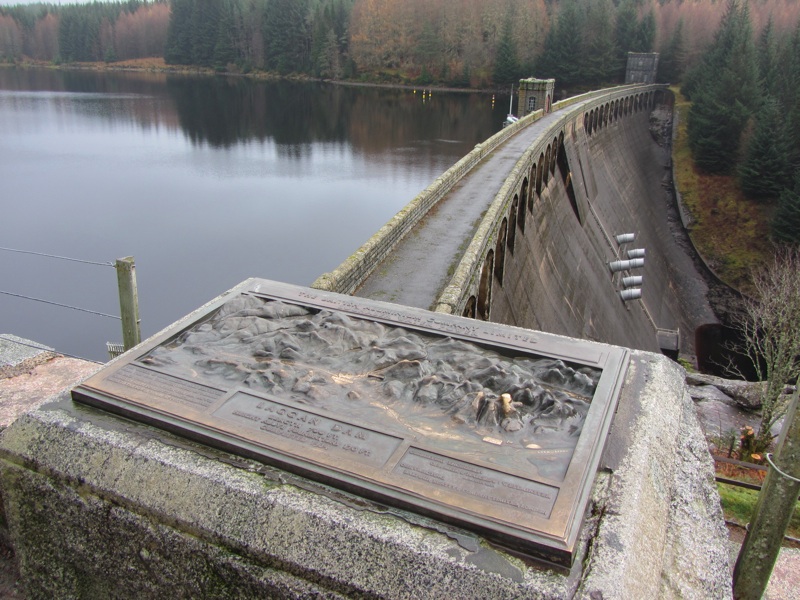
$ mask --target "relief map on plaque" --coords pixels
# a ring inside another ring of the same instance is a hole
[[[502,466],[513,450],[524,450],[531,465],[544,477],[563,480],[600,374],[600,369],[571,367],[558,360],[522,356],[510,358],[479,346],[448,337],[434,336],[355,318],[331,310],[316,310],[279,301],[243,295],[223,305],[213,317],[146,355],[140,362],[181,378],[196,380],[224,390],[240,386],[304,407],[327,410],[347,421],[381,424],[381,430],[405,437],[423,437],[427,443],[467,455],[486,452],[485,444],[497,447],[491,458]]]
[[[627,350],[500,325],[257,279],[250,280],[105,367],[73,390],[74,398],[318,480],[367,497],[473,529],[503,545],[566,566],[572,562],[579,529],[627,363]]]

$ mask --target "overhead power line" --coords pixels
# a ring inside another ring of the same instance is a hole
[[[31,300],[57,306],[71,309],[96,315],[114,319],[121,320],[121,317],[100,312],[59,303],[46,300],[0,290],[0,294]]]
[[[28,254],[69,261],[102,266],[107,266],[114,267],[114,263],[110,262],[99,262],[73,258],[56,255],[23,250],[1,247],[0,250],[5,251],[24,254]]]

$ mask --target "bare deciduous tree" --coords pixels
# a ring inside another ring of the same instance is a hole
[[[737,324],[742,340],[741,352],[749,358],[760,381],[765,382],[761,389],[762,414],[755,447],[761,451],[767,450],[772,440],[771,427],[784,415],[786,408],[786,400],[783,394],[786,385],[800,374],[800,247],[778,250],[772,262],[753,275],[754,292],[744,301],[744,307]]]

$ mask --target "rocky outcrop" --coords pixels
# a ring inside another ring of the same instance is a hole
[[[694,399],[696,394],[700,397],[713,393],[708,388],[713,388],[729,399],[731,404],[735,404],[742,408],[753,411],[761,408],[761,397],[764,387],[764,382],[751,382],[725,379],[715,376],[696,373],[687,373],[686,381],[689,386],[690,394]],[[724,401],[722,397],[716,394],[717,398]]]
[[[732,405],[736,405],[747,410],[754,411],[761,409],[761,398],[766,386],[766,382],[751,382],[739,380],[730,380],[711,375],[696,373],[687,373],[686,378],[690,394],[694,400],[704,400],[713,399],[722,401]],[[783,394],[790,395],[794,390],[794,386],[787,386]]]
[[[653,110],[650,114],[649,121],[649,130],[652,138],[660,147],[668,147],[671,142],[672,136],[673,112],[671,107],[660,105]]]
[[[756,429],[760,427],[761,415],[760,391],[764,389],[764,382],[750,382],[726,379],[709,375],[688,372],[686,376],[687,388],[694,403],[698,417],[707,439],[716,445],[722,444],[726,449],[732,449],[743,428],[748,426]],[[783,421],[779,419],[770,429],[775,437],[780,433]],[[783,394],[790,395],[794,390],[794,386],[786,386]]]

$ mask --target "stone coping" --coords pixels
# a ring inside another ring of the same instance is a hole
[[[34,359],[47,360],[47,358],[41,358],[41,355],[53,355],[54,349],[14,335],[8,334],[0,334],[0,377],[10,367],[15,367],[26,361]]]

